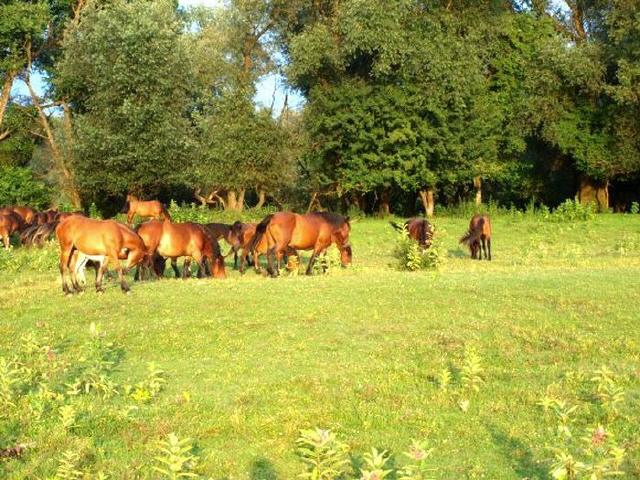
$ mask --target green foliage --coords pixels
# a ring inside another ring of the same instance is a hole
[[[431,480],[434,478],[431,475],[434,469],[429,467],[428,461],[434,449],[429,449],[426,441],[419,441],[413,440],[412,444],[407,452],[404,452],[404,456],[408,459],[409,463],[399,471],[399,480]]]
[[[87,200],[99,202],[106,196],[118,196],[130,191],[136,194],[158,194],[162,186],[183,184],[188,178],[191,162],[191,129],[187,116],[190,103],[191,69],[174,3],[170,1],[153,2],[110,2],[105,5],[90,3],[84,8],[82,21],[70,27],[64,40],[64,57],[59,64],[56,86],[61,94],[68,95],[79,111],[75,118],[76,148],[76,178]]]
[[[589,221],[594,219],[594,208],[592,204],[583,205],[577,198],[573,200],[568,199],[556,208],[549,217],[552,220],[557,222],[578,221]]]
[[[480,386],[484,383],[482,376],[483,369],[481,365],[482,358],[475,349],[471,347],[465,348],[463,365],[461,371],[461,378],[463,387],[474,392],[478,392],[480,390]]]
[[[394,256],[398,261],[399,269],[413,271],[435,269],[439,268],[445,262],[446,251],[437,236],[434,235],[431,246],[426,249],[422,248],[416,241],[410,238],[405,228],[397,234],[396,243],[394,251]]]
[[[10,167],[0,167],[0,205],[28,205],[37,208],[44,208],[49,204],[50,198],[50,194],[49,190],[45,184],[35,178],[31,169],[24,167]]]
[[[59,249],[56,242],[50,242],[45,244],[42,248],[33,248],[13,247],[8,251],[3,248],[0,251],[0,270],[7,273],[27,272],[26,271],[43,273],[55,271],[58,267],[59,263]]]
[[[299,477],[311,480],[333,480],[341,477],[345,473],[349,463],[348,454],[349,449],[348,445],[340,441],[333,432],[317,428],[312,430],[301,430],[300,435],[296,441],[298,448],[298,454],[306,467],[306,471]]]
[[[640,213],[640,203],[636,202],[632,202],[630,209],[630,213],[632,214],[636,214]]]
[[[0,127],[0,134],[5,131],[9,131],[9,136],[0,142],[0,167],[26,167],[32,159],[36,143],[33,131],[37,132],[38,128],[36,124],[36,110],[32,107],[25,107],[12,104],[8,104],[2,124]]]
[[[193,447],[189,438],[179,439],[175,433],[170,433],[165,440],[158,443],[157,450],[157,454],[154,458],[157,464],[153,466],[153,470],[158,473],[164,478],[175,480],[182,478],[193,478],[198,476],[190,471],[197,465],[197,457],[192,453]]]
[[[618,406],[624,402],[625,392],[617,383],[614,374],[606,366],[594,371],[594,376],[589,380],[582,374],[568,376],[564,394],[573,394],[571,388],[581,389],[592,387],[591,397],[574,406],[550,392],[551,386],[547,389],[547,393],[539,403],[546,412],[551,412],[556,422],[555,437],[547,447],[552,456],[549,472],[552,478],[562,480],[573,480],[582,479],[597,480],[625,474],[622,467],[627,452],[616,441],[613,431],[616,427],[625,428],[618,417]],[[579,428],[585,433],[581,437],[574,434]],[[593,400],[599,403],[599,408],[594,408]]]
[[[390,458],[388,450],[380,451],[373,447],[371,451],[364,454],[364,465],[361,469],[361,480],[382,480],[388,477],[394,470],[386,468]]]

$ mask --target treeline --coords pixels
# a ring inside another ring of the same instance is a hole
[[[636,0],[519,0],[231,0],[219,8],[183,9],[173,0],[3,0],[0,4],[0,36],[2,96],[0,103],[0,186],[9,182],[13,187],[0,190],[0,203],[29,197],[31,189],[43,196],[37,182],[48,184],[55,202],[67,201],[77,207],[93,202],[106,211],[122,207],[125,193],[212,204],[235,210],[270,202],[281,208],[346,208],[406,214],[464,200],[492,200],[521,206],[534,200],[552,206],[574,196],[603,208],[627,209],[639,197],[640,173],[640,12]],[[256,108],[253,100],[260,77],[279,71],[307,100],[303,110]],[[46,74],[47,90],[44,99],[32,88],[34,71]],[[30,98],[9,98],[12,84],[25,81]],[[3,177],[22,178],[24,189]]]

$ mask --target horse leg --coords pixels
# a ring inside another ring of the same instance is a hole
[[[70,257],[73,252],[73,245],[67,246],[65,249],[65,246],[61,245],[61,252],[60,257],[59,266],[61,277],[62,288],[65,295],[71,295],[71,291],[67,285],[65,277],[65,272],[68,270]]]
[[[135,213],[130,210],[128,213],[127,218],[127,224],[132,225],[132,221],[135,215]]]
[[[9,235],[3,235],[2,238],[4,245],[5,249],[9,251],[10,243]]]
[[[491,253],[491,239],[489,236],[487,239],[487,240],[488,260],[490,261],[492,260]]]
[[[121,265],[119,260],[119,256],[117,251],[113,251],[106,256],[104,264],[105,267],[112,263],[117,273],[121,288],[123,293],[130,293],[130,288],[124,278],[124,273],[125,269]],[[101,269],[102,272],[102,266]]]
[[[234,257],[234,269],[238,269],[238,249],[235,247],[233,247]]]
[[[193,257],[193,258],[196,262],[198,264],[197,277],[198,278],[203,278],[203,274],[205,271],[206,257],[199,251],[195,251]]]
[[[190,264],[191,266],[191,257],[186,257],[183,263],[183,268],[182,279],[187,279],[185,278],[191,277]]]
[[[180,273],[177,264],[177,258],[175,257],[171,259],[171,265],[173,270],[175,274],[175,278],[179,278],[180,277]]]
[[[96,276],[95,283],[96,293],[101,294],[105,291],[103,285],[102,287],[102,282],[104,274],[108,267],[108,259],[106,261],[100,264],[99,268],[96,268]]]
[[[312,272],[313,266],[317,257],[321,252],[322,250],[324,250],[317,245],[316,246],[313,251],[312,255],[309,261],[306,271],[306,275],[312,275]],[[325,249],[326,251],[326,246]]]
[[[484,237],[481,237],[481,241],[480,239],[481,244],[480,255],[480,259],[482,259],[484,254],[484,256],[485,260],[487,258],[486,251],[486,241]]]

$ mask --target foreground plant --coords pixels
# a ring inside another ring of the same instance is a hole
[[[432,453],[433,449],[428,449],[426,441],[419,441],[413,440],[411,445],[408,451],[403,454],[410,461],[404,468],[399,471],[398,480],[433,480],[429,473],[433,471],[433,469],[428,467],[428,460]]]
[[[385,468],[385,467],[389,459],[388,451],[385,450],[381,452],[374,448],[372,448],[370,452],[364,454],[364,459],[365,467],[361,469],[361,480],[382,480],[388,476],[393,471]]]
[[[299,437],[296,442],[298,446],[298,453],[301,459],[306,466],[307,470],[299,476],[311,480],[332,480],[337,478],[346,472],[346,468],[349,463],[348,453],[349,449],[348,445],[338,440],[334,433],[323,429],[317,428],[312,430],[302,430]]]
[[[168,479],[175,480],[182,478],[193,478],[199,476],[191,471],[196,466],[197,457],[191,453],[193,448],[190,439],[179,439],[176,434],[170,432],[165,440],[159,442],[157,447],[158,455],[153,458],[159,464],[153,466],[153,470]]]

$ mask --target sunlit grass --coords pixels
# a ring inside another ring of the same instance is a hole
[[[115,281],[101,297],[88,288],[86,295],[63,298],[55,268],[47,272],[35,271],[16,258],[1,262],[19,262],[21,271],[3,273],[0,282],[0,356],[10,356],[17,338],[30,331],[71,352],[85,341],[92,321],[125,352],[113,378],[120,383],[143,376],[148,362],[156,362],[167,374],[166,389],[130,423],[92,421],[89,415],[71,440],[86,443],[95,451],[94,464],[115,478],[154,478],[147,468],[151,449],[170,432],[195,439],[200,458],[199,471],[217,479],[293,479],[302,467],[294,452],[299,429],[320,426],[336,430],[358,456],[373,446],[399,454],[414,438],[431,440],[435,478],[480,478],[503,479],[547,478],[545,442],[548,436],[536,405],[548,384],[559,381],[568,370],[590,373],[604,364],[622,376],[627,395],[623,412],[630,426],[640,424],[640,345],[638,301],[640,278],[640,216],[601,215],[591,222],[557,223],[507,217],[494,218],[493,262],[473,261],[456,242],[468,226],[468,218],[436,218],[436,231],[448,252],[440,270],[411,273],[397,271],[391,254],[396,234],[386,221],[367,219],[353,223],[354,265],[346,270],[334,269],[326,276],[268,279],[250,272],[243,277],[229,270],[228,280],[164,280],[134,284],[132,296],[122,295]],[[439,388],[437,377],[444,368],[461,366],[465,346],[473,346],[483,358],[484,384],[471,396],[467,412],[461,410],[456,396]],[[65,438],[52,437],[20,459],[0,464],[9,478],[52,475]],[[631,426],[624,434],[629,454],[627,472],[640,476],[640,429]],[[16,249],[7,255],[34,255]]]

